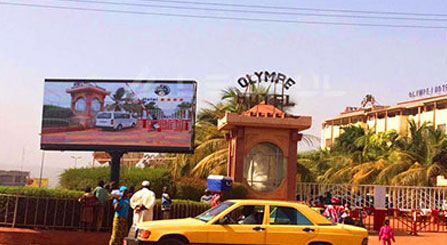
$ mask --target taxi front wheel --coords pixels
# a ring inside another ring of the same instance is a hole
[[[163,239],[156,244],[160,245],[186,245],[187,243],[181,239],[177,238],[167,238]]]

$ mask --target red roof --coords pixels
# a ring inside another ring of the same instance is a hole
[[[267,105],[264,101],[259,104],[255,106],[243,113],[243,115],[247,116],[256,117],[276,117],[283,118],[287,116],[287,114],[281,110],[272,105],[268,104]]]

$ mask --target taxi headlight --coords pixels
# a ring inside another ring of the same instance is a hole
[[[146,230],[139,230],[138,235],[138,237],[144,239],[148,239],[150,237],[151,233],[150,231]]]

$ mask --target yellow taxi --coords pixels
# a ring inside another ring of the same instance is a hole
[[[130,230],[128,236],[124,240],[125,245],[139,244],[183,245],[190,244],[254,244],[283,245],[287,244],[296,245],[368,245],[368,234],[366,229],[349,225],[335,224],[305,205],[293,202],[254,200],[228,200],[215,207],[208,210],[194,218],[155,221],[139,223]]]

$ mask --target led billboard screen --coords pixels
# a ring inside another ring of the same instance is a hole
[[[112,150],[158,152],[193,152],[195,114],[196,108],[196,81],[159,81],[62,79],[45,79],[44,100],[41,135],[41,148],[45,150],[99,150],[108,151]]]

